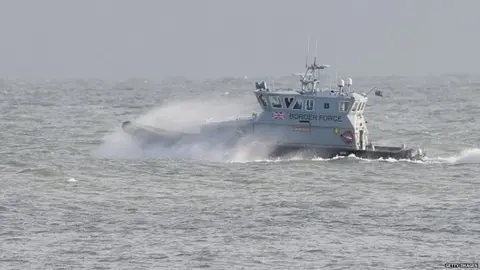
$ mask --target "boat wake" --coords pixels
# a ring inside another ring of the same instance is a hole
[[[268,152],[268,143],[255,141],[247,136],[242,138],[234,145],[224,144],[231,138],[231,134],[220,134],[212,133],[187,141],[180,141],[170,145],[152,144],[144,149],[128,134],[119,128],[105,137],[104,142],[98,148],[93,151],[93,155],[99,158],[128,159],[151,158],[165,158],[202,160],[220,162],[227,160],[242,161],[255,160],[265,158]],[[252,113],[253,108],[244,105],[244,101],[235,100],[218,97],[208,99],[179,102],[155,109],[135,120],[136,123],[181,132],[196,132],[204,122],[232,120],[236,117],[228,114],[234,111],[247,116]]]
[[[427,159],[427,162],[436,163],[445,163],[458,165],[465,164],[480,164],[480,149],[476,148],[471,148],[473,149],[467,149],[462,151],[458,154],[454,156],[448,157],[440,157],[431,159]]]
[[[452,156],[442,157],[426,157],[421,160],[399,159],[395,159],[391,158],[387,159],[367,159],[356,157],[353,155],[346,157],[337,157],[329,159],[319,158],[307,159],[313,161],[322,161],[333,162],[338,160],[342,160],[346,161],[349,160],[353,161],[372,162],[389,162],[393,163],[398,162],[412,163],[423,164],[446,164],[455,165],[476,164],[480,164],[480,149],[476,148],[472,148],[470,149],[466,149]],[[244,161],[230,161],[234,163],[237,162],[280,162],[303,161],[307,160],[300,157],[292,157],[294,158],[282,159],[264,159]]]

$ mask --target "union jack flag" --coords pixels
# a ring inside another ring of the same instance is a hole
[[[285,119],[285,114],[282,112],[273,112],[273,114],[272,118],[275,119]]]

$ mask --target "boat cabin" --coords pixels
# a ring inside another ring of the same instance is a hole
[[[368,131],[363,114],[368,99],[365,95],[361,95],[351,91],[352,79],[347,79],[347,88],[344,81],[340,79],[336,89],[331,88],[320,89],[318,77],[313,75],[318,71],[326,68],[326,65],[318,66],[315,62],[308,66],[300,81],[302,86],[297,89],[278,90],[271,91],[265,82],[256,83],[255,95],[262,111],[256,118],[254,122],[256,132],[265,132],[274,130],[276,134],[281,134],[282,144],[313,144],[328,147],[340,147],[360,149],[365,149],[368,142]]]

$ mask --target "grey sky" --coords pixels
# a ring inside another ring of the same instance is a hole
[[[312,35],[311,50],[314,55],[315,37],[319,37],[318,56],[321,63],[329,64],[345,76],[376,75],[423,75],[450,72],[480,73],[478,50],[480,43],[478,35],[480,0],[304,0],[236,0],[81,0],[74,1],[56,0],[1,0],[0,31],[2,35],[0,46],[0,73],[4,76],[19,77],[97,77],[114,78],[143,77],[160,78],[171,75],[185,75],[192,78],[231,76],[267,76],[288,75],[302,70],[306,53],[308,36]]]

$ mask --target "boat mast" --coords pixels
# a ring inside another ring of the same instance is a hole
[[[301,90],[305,92],[313,92],[315,91],[315,87],[319,82],[320,75],[320,71],[329,67],[329,65],[318,65],[316,62],[317,53],[318,49],[318,36],[316,40],[315,56],[312,64],[308,66],[308,57],[310,50],[310,37],[309,35],[308,40],[307,53],[305,65],[305,69],[306,69],[300,80],[301,84]]]
[[[319,82],[320,75],[320,71],[329,67],[329,65],[318,65],[316,62],[316,57],[314,57],[314,59],[313,63],[309,66],[307,64],[306,70],[300,81],[301,81],[303,91],[311,92],[315,92],[315,87]]]

